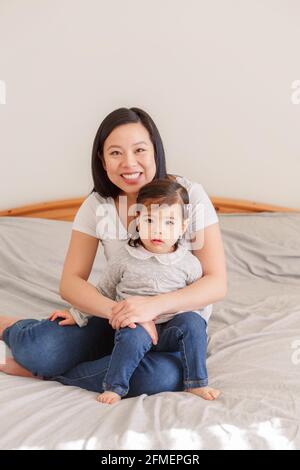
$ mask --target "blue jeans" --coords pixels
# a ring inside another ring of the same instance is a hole
[[[66,385],[72,385],[96,392],[101,391],[113,348],[115,331],[106,319],[91,317],[87,326],[80,328],[76,325],[68,326],[62,326],[58,324],[61,318],[51,321],[47,319],[43,320],[29,319],[20,320],[10,327],[6,328],[3,333],[3,340],[11,350],[13,356],[18,363],[30,371],[36,376],[42,377],[46,380],[54,380]],[[178,353],[162,353],[149,351],[144,357],[131,377],[128,397],[144,394],[150,395],[165,391],[183,391],[181,362]]]
[[[128,327],[119,329],[115,335],[115,344],[104,380],[103,385],[103,390],[113,391],[123,397],[129,392],[129,381],[133,373],[147,352],[151,349],[157,352],[169,352],[180,351],[181,360],[183,367],[183,381],[184,389],[207,386],[208,382],[206,365],[207,339],[206,329],[207,325],[205,320],[195,312],[185,312],[177,315],[167,322],[156,325],[158,333],[158,341],[157,345],[153,346],[151,337],[148,333],[141,325],[137,325],[134,330]]]

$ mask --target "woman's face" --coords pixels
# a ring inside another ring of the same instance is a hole
[[[107,173],[108,178],[118,187],[121,189],[121,193],[136,195],[141,187],[152,181],[156,173],[156,166],[154,152],[154,148],[147,130],[141,123],[129,123],[115,128],[105,140],[103,150],[103,165]]]

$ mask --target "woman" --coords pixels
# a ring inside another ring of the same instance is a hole
[[[192,183],[187,179],[167,174],[163,144],[154,122],[146,112],[138,108],[120,108],[109,114],[100,125],[93,144],[92,159],[93,190],[80,207],[73,222],[71,238],[66,257],[60,285],[60,296],[77,309],[94,315],[85,328],[69,325],[62,312],[52,315],[51,319],[39,320],[0,317],[0,336],[11,349],[13,356],[0,370],[9,374],[42,378],[80,387],[98,392],[108,366],[113,345],[115,329],[144,321],[149,321],[163,313],[190,311],[207,306],[225,297],[227,288],[226,266],[223,245],[217,216],[210,200],[200,184]],[[110,257],[129,237],[130,222],[134,220],[134,213],[130,212],[140,188],[154,179],[166,177],[175,179],[188,188],[192,206],[191,241],[190,247],[201,263],[204,275],[192,284],[176,291],[156,296],[132,296],[120,302],[116,302],[104,296],[88,280],[99,244],[102,243],[106,257]],[[128,396],[182,390],[182,369],[178,353],[150,352],[146,354],[131,379]],[[197,217],[197,212],[204,208],[204,217]],[[112,223],[114,214],[116,224]]]

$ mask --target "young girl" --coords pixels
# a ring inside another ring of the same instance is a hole
[[[96,287],[102,294],[116,301],[122,300],[131,295],[155,295],[180,289],[192,283],[202,275],[202,268],[199,260],[181,243],[181,239],[187,228],[189,220],[187,213],[189,198],[187,190],[177,182],[166,179],[157,179],[142,187],[138,193],[137,204],[136,232],[108,263],[104,275]],[[116,331],[111,359],[102,387],[104,391],[97,398],[100,402],[110,404],[117,402],[128,393],[130,378],[146,353],[151,349],[155,351],[180,351],[183,368],[184,390],[211,401],[218,397],[221,392],[208,386],[206,363],[207,339],[207,322],[211,312],[210,308],[204,308],[198,311],[173,313],[160,315],[153,321],[130,325]],[[77,324],[81,327],[85,326],[91,316],[72,307],[69,311],[64,312],[64,324]],[[54,320],[58,314],[54,312],[49,318]]]

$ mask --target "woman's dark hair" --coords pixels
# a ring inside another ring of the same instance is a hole
[[[147,129],[154,148],[154,153],[156,165],[156,172],[154,179],[167,177],[165,154],[161,137],[157,128],[151,117],[147,113],[141,109],[133,107],[134,108],[120,108],[115,110],[106,116],[102,122],[96,134],[93,145],[92,156],[92,172],[94,187],[90,194],[96,192],[103,197],[111,197],[116,198],[119,194],[121,190],[114,184],[109,179],[103,165],[103,148],[105,140],[114,129],[119,126],[130,123],[141,123]]]
[[[136,203],[138,208],[142,205],[146,206],[147,208],[153,204],[157,204],[158,206],[167,205],[180,204],[182,208],[183,221],[188,218],[189,200],[189,194],[185,187],[178,183],[167,178],[157,179],[145,185],[139,190]],[[143,244],[140,238],[137,234],[137,238],[130,238],[128,242],[129,245],[135,247]],[[174,245],[176,250],[178,246],[178,239]],[[137,228],[136,233],[138,233]]]

